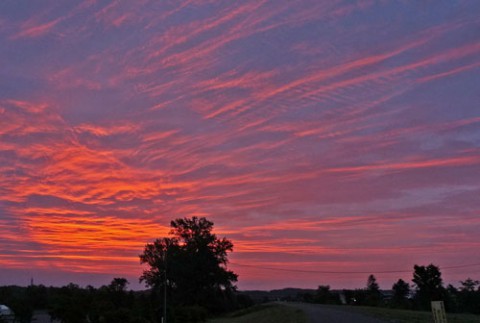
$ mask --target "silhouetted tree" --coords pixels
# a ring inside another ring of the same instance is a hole
[[[449,284],[448,284],[445,290],[444,294],[444,298],[445,308],[450,312],[457,312],[462,310],[463,306],[463,305],[459,303],[459,292],[453,285]]]
[[[107,291],[109,298],[113,303],[116,309],[129,307],[132,302],[127,293],[127,286],[129,283],[127,279],[123,278],[114,278],[111,283],[107,287]]]
[[[51,307],[49,312],[52,318],[60,320],[63,323],[82,323],[87,322],[87,310],[89,307],[86,301],[87,299],[85,291],[75,284],[71,283],[69,285],[62,287],[56,292],[54,298],[53,296]]]
[[[461,311],[472,312],[470,313],[480,314],[480,281],[471,279],[472,278],[468,278],[464,281],[460,281],[461,287],[460,287],[457,295],[458,299],[459,306]]]
[[[372,274],[368,277],[367,282],[367,290],[370,292],[375,293],[379,293],[380,291],[380,289],[378,284],[376,281],[376,277]]]
[[[124,278],[114,278],[108,287],[111,291],[121,293],[126,292],[127,285],[129,284],[128,280]]]
[[[340,302],[338,295],[331,292],[330,287],[329,285],[320,285],[316,291],[315,295],[314,300],[316,303],[325,304],[339,304]]]
[[[476,287],[479,286],[480,286],[480,281],[471,279],[472,278],[468,278],[464,281],[460,281],[461,286],[460,289],[461,292],[475,292]]]
[[[376,277],[372,274],[368,276],[367,283],[367,295],[366,299],[367,305],[373,306],[377,306],[381,303],[382,297],[379,286],[376,280]]]
[[[410,287],[408,283],[401,279],[400,279],[395,283],[393,284],[392,288],[393,292],[392,303],[393,306],[403,308],[407,308],[408,306],[408,298],[410,291]]]
[[[441,277],[441,273],[438,267],[432,264],[426,266],[422,266],[414,265],[414,271],[412,280],[416,286],[416,293],[415,297],[417,304],[423,309],[429,309],[431,301],[445,300],[445,289],[443,286],[443,282]]]
[[[317,290],[315,296],[315,302],[318,303],[322,304],[326,304],[328,303],[331,296],[330,287],[329,285],[320,285]]]
[[[222,310],[220,306],[229,296],[228,292],[235,289],[233,283],[237,281],[237,275],[226,269],[227,261],[227,253],[233,251],[233,243],[225,238],[220,239],[212,232],[214,223],[204,218],[190,218],[177,219],[171,222],[171,229],[170,233],[173,237],[158,239],[146,245],[144,251],[140,256],[141,263],[150,266],[140,277],[147,285],[157,289],[163,286],[166,276],[171,298],[179,306],[192,306],[197,305],[205,307],[212,311]]]

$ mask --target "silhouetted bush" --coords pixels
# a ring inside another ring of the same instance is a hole
[[[320,285],[317,290],[314,296],[313,297],[313,302],[321,304],[341,304],[340,300],[339,295],[330,291],[330,286],[328,285]]]
[[[177,307],[174,312],[175,323],[197,323],[206,322],[208,312],[205,308],[198,306],[184,306],[182,307]]]

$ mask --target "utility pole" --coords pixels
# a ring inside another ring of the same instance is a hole
[[[165,270],[164,273],[164,313],[164,318],[162,321],[163,323],[167,323],[167,248],[165,248],[164,259]]]

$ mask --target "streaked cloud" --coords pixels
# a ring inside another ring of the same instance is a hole
[[[102,279],[113,273],[135,280],[141,271],[137,257],[145,243],[168,233],[169,220],[185,216],[205,216],[214,220],[218,235],[226,235],[236,243],[231,267],[240,274],[240,288],[296,286],[314,287],[322,283],[338,287],[362,287],[367,275],[330,274],[321,282],[312,274],[301,275],[276,269],[376,272],[410,268],[416,263],[448,266],[479,257],[476,233],[479,229],[480,115],[478,107],[479,34],[478,5],[474,3],[444,3],[433,6],[417,3],[358,1],[251,1],[232,3],[194,0],[141,2],[87,1],[76,3],[45,1],[29,6],[15,2],[3,3],[0,16],[1,60],[0,105],[0,264],[5,273],[15,270],[26,275],[49,278],[49,271],[58,272],[58,280],[90,274]],[[473,272],[444,272],[448,282],[457,282]],[[379,279],[386,289],[399,275],[381,274]]]

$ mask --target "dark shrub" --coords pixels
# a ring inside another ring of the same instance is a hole
[[[198,306],[184,306],[182,307],[177,307],[174,312],[175,322],[178,323],[197,323],[206,322],[207,316],[207,311],[205,308]]]

